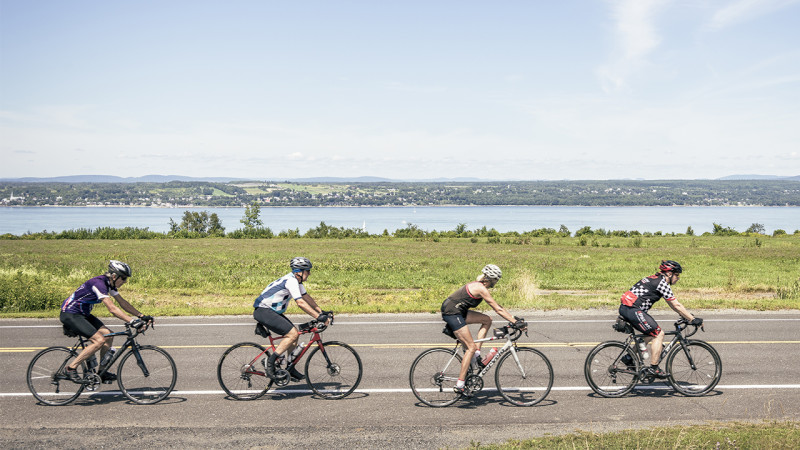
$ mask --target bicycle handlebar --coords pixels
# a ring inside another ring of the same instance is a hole
[[[698,329],[704,330],[703,324],[695,325],[691,324],[687,319],[682,318],[674,323],[677,333],[685,329],[687,330],[685,336],[687,338],[697,333]],[[695,328],[689,332],[688,330],[689,324]]]

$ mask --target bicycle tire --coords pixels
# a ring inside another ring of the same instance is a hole
[[[453,349],[441,348],[433,348],[424,351],[413,361],[409,373],[409,382],[413,393],[419,401],[430,407],[446,407],[452,405],[461,398],[461,394],[457,393],[453,390],[459,377],[462,358]]]
[[[266,376],[264,363],[269,356],[269,352],[264,352],[265,347],[255,343],[244,342],[232,346],[226,350],[220,358],[217,368],[217,379],[223,390],[232,398],[236,400],[254,400],[263,396],[273,384],[273,380]],[[260,387],[254,389],[254,386],[264,386],[262,390]],[[263,377],[263,385],[261,381],[258,377]]]
[[[675,346],[666,357],[665,367],[668,373],[668,381],[677,392],[687,396],[700,396],[712,391],[721,379],[722,367],[720,356],[713,346],[704,341],[696,340],[690,340],[685,343],[685,347],[681,345]],[[689,353],[696,368],[692,368],[689,359]]]
[[[54,406],[65,405],[73,401],[81,394],[85,387],[83,384],[75,383],[66,378],[63,374],[63,370],[75,356],[71,350],[65,347],[49,347],[36,354],[29,364],[26,373],[26,379],[29,390],[38,401],[44,404]],[[88,368],[85,363],[81,363],[78,369],[79,374],[84,377]]]
[[[177,370],[173,358],[164,350],[155,346],[145,345],[138,348],[140,359],[136,357],[136,353],[132,350],[128,351],[122,358],[118,367],[117,380],[118,387],[125,397],[138,404],[156,404],[168,396],[174,388],[177,378]]]
[[[621,397],[633,390],[639,379],[639,372],[641,368],[641,361],[636,353],[622,342],[616,341],[606,341],[593,348],[587,356],[584,367],[585,378],[592,390],[599,395],[608,398]],[[619,360],[623,357],[623,353],[629,355],[635,364],[634,368],[624,366]]]
[[[315,394],[325,399],[340,399],[349,395],[356,389],[360,382],[363,374],[363,365],[358,353],[350,346],[341,342],[331,341],[322,343],[324,354],[321,347],[317,346],[311,350],[305,365],[305,375],[307,384]]]
[[[552,387],[554,376],[551,363],[544,354],[534,348],[515,348],[519,364],[510,351],[501,357],[495,370],[495,383],[501,395],[509,402],[517,406],[533,406],[546,398]]]

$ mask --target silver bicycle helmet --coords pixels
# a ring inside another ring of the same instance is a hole
[[[482,272],[487,278],[495,280],[499,280],[502,276],[502,272],[500,268],[493,264],[487,264],[482,270]]]
[[[305,271],[306,270],[311,270],[312,266],[311,262],[308,258],[302,257],[296,257],[291,260],[290,265],[293,272]]]
[[[111,273],[116,274],[124,278],[128,278],[131,277],[132,273],[130,266],[123,262],[115,260],[110,260],[108,268],[108,272]]]

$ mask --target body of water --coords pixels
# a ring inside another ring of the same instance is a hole
[[[684,233],[690,225],[697,234],[713,230],[713,222],[743,232],[754,223],[762,224],[769,235],[776,229],[782,229],[791,234],[800,227],[800,207],[661,207],[485,206],[464,207],[298,207],[262,208],[260,217],[264,225],[277,234],[281,230],[299,229],[302,234],[324,221],[329,226],[365,229],[373,235],[387,230],[391,233],[412,224],[423,230],[449,231],[464,223],[468,229],[493,228],[501,232],[514,231],[522,232],[542,228],[559,228],[563,223],[572,233],[585,226],[610,230],[636,230],[644,232]],[[161,232],[168,231],[170,218],[179,224],[185,210],[217,213],[227,232],[242,228],[241,220],[244,216],[244,208],[159,208],[137,207],[1,207],[0,212],[0,234],[9,233],[19,235],[27,232],[58,231],[82,228],[115,227],[139,227]]]

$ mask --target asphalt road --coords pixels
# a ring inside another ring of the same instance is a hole
[[[345,400],[319,400],[298,383],[294,392],[269,393],[257,401],[247,402],[228,400],[216,381],[216,363],[226,347],[241,341],[263,341],[254,334],[252,317],[162,318],[139,342],[166,348],[178,365],[178,384],[170,397],[157,405],[134,405],[115,393],[116,385],[104,385],[103,392],[83,396],[67,407],[40,406],[26,389],[25,369],[36,352],[47,346],[72,344],[72,339],[62,336],[58,320],[0,319],[0,355],[4,375],[0,380],[0,445],[4,448],[37,447],[103,447],[136,445],[267,448],[323,446],[337,448],[368,448],[402,446],[408,448],[466,447],[472,442],[490,443],[579,430],[601,431],[713,421],[780,419],[800,420],[800,366],[796,361],[800,339],[800,312],[771,313],[709,312],[698,313],[706,319],[706,331],[695,336],[712,343],[722,356],[724,376],[714,392],[699,398],[683,397],[661,383],[638,389],[622,399],[602,399],[589,390],[583,376],[583,362],[589,350],[600,341],[624,337],[611,330],[614,312],[516,312],[531,321],[530,334],[519,342],[535,344],[551,360],[555,374],[554,389],[541,404],[527,408],[508,405],[493,388],[493,377],[487,378],[484,392],[447,408],[432,408],[421,405],[409,390],[408,373],[411,362],[425,348],[451,345],[441,333],[442,323],[438,315],[417,314],[338,316],[335,325],[323,333],[324,340],[340,340],[355,346],[364,363],[364,376],[358,390]],[[666,314],[654,317],[668,327],[676,316]],[[120,329],[112,319],[107,320],[114,330]]]

